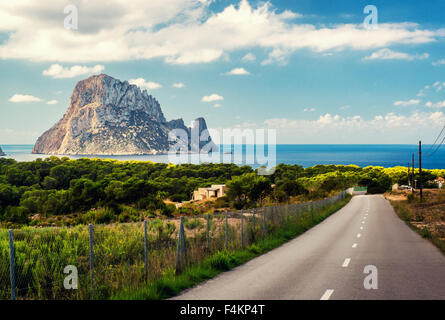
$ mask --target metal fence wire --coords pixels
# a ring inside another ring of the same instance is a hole
[[[124,288],[129,289],[143,286],[167,274],[172,275],[182,272],[185,268],[203,261],[207,256],[222,250],[238,250],[251,245],[273,231],[290,222],[302,228],[318,219],[321,209],[344,199],[347,193],[352,193],[349,189],[332,197],[310,202],[250,209],[197,216],[189,216],[178,219],[157,219],[136,223],[127,223],[56,228],[26,228],[18,230],[8,230],[0,229],[0,299],[101,299],[110,298]]]

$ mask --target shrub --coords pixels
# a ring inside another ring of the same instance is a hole
[[[198,218],[193,218],[195,219],[186,219],[184,222],[185,229],[186,228],[190,230],[197,229],[199,230],[202,229],[203,225],[204,225],[202,220]]]

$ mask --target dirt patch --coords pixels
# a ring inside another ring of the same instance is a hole
[[[408,195],[412,193],[409,191],[385,193],[385,198],[389,200],[393,206],[399,217],[407,222],[417,230],[423,237],[428,238],[435,244],[445,253],[445,189],[426,189],[423,193],[423,201],[420,201],[419,192],[413,194],[408,197]]]

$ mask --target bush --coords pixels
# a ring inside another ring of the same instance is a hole
[[[432,237],[432,235],[428,228],[424,227],[420,232],[421,236],[424,238],[431,239]]]
[[[186,228],[190,230],[197,229],[199,230],[202,229],[202,228],[204,224],[202,220],[198,218],[195,218],[191,219],[186,219],[184,222],[185,229]]]
[[[113,209],[109,207],[105,207],[107,208],[101,208],[97,209],[94,213],[95,221],[96,224],[104,224],[109,223],[115,220],[115,214]]]
[[[208,259],[208,262],[211,268],[222,271],[225,271],[230,270],[233,265],[237,264],[237,259],[227,251],[219,251]]]

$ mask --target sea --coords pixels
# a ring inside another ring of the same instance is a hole
[[[397,166],[407,166],[414,153],[415,167],[418,167],[419,151],[418,145],[396,144],[368,144],[364,145],[354,144],[279,144],[274,147],[245,145],[220,145],[220,151],[209,156],[201,154],[179,155],[142,155],[120,156],[101,156],[97,155],[79,156],[67,156],[72,159],[89,158],[111,159],[125,161],[132,160],[165,163],[197,163],[214,162],[235,163],[241,165],[249,165],[255,168],[262,166],[271,167],[279,163],[300,165],[304,167],[310,167],[318,164],[325,165],[348,165],[353,164],[361,167],[372,166],[392,167]],[[445,145],[437,150],[437,146],[422,145],[422,168],[431,169],[445,169]],[[32,154],[33,145],[0,145],[6,155],[4,158],[11,158],[17,161],[31,161],[36,159],[49,157],[49,155]]]

